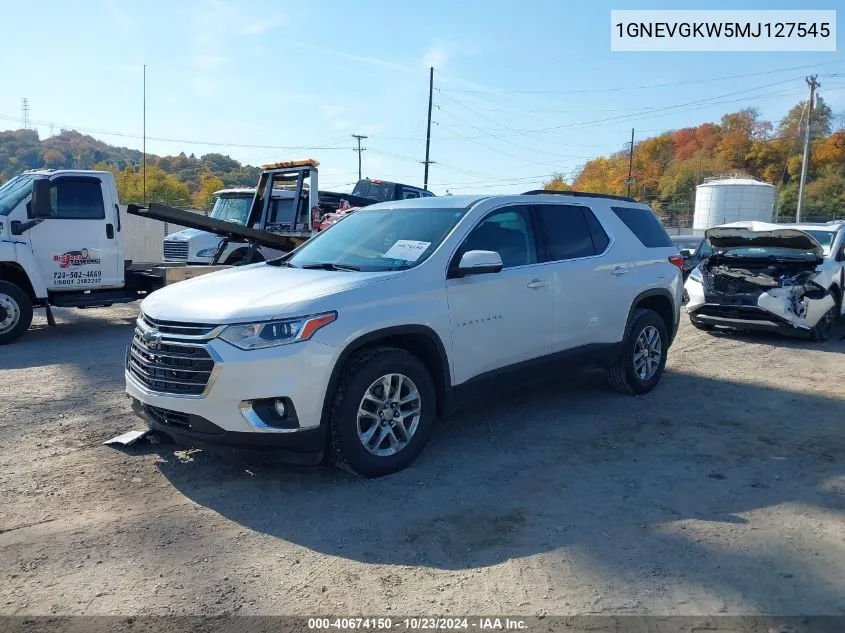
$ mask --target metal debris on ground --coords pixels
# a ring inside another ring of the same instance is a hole
[[[110,439],[102,443],[105,445],[113,445],[130,446],[140,439],[146,437],[150,432],[150,430],[139,431],[137,430],[132,430]]]

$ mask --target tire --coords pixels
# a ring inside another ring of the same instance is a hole
[[[704,331],[712,331],[715,326],[711,324],[702,323],[690,318],[690,322],[692,326],[699,330]]]
[[[402,470],[413,462],[425,445],[436,417],[437,397],[433,379],[423,363],[415,356],[404,350],[390,347],[375,347],[363,351],[353,356],[346,364],[336,390],[332,397],[328,425],[328,452],[335,465],[351,473],[365,477],[378,477]],[[382,407],[371,395],[383,400],[384,392],[383,379],[390,375],[391,401],[395,400],[398,388],[400,397],[406,397],[416,389],[419,414],[413,416],[414,402],[401,405],[400,412],[410,413],[403,426],[400,421],[390,423],[390,401]],[[377,414],[387,408],[385,418],[379,418]],[[369,415],[358,415],[364,409]],[[410,433],[403,433],[402,428],[407,428]]]
[[[32,321],[33,313],[31,300],[24,291],[12,283],[0,281],[0,345],[11,343],[21,337],[28,329]]]
[[[816,325],[811,330],[810,337],[813,341],[822,342],[827,340],[831,335],[836,325],[838,312],[839,308],[836,302],[822,317]]]
[[[627,325],[622,344],[622,351],[619,357],[606,371],[607,380],[611,387],[620,392],[636,395],[648,393],[657,385],[664,371],[668,346],[668,334],[664,322],[656,312],[646,309],[637,309],[632,314]],[[637,371],[642,368],[635,359],[635,355],[643,352],[641,345],[645,346],[648,354],[644,360],[646,364],[645,378]],[[656,365],[652,364],[658,350],[660,355],[656,360]]]

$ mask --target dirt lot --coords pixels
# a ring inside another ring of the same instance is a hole
[[[329,468],[302,469],[231,462],[206,453],[146,444],[121,452],[100,443],[138,424],[123,394],[122,358],[137,306],[85,312],[58,311],[63,327],[49,330],[41,317],[23,341],[0,349],[0,614],[45,614],[490,614],[841,614],[845,612],[845,347],[842,329],[825,345],[766,336],[710,336],[683,324],[662,384],[649,396],[634,398],[609,392],[596,374],[558,378],[443,421],[419,461],[407,471],[377,481],[360,481]]]

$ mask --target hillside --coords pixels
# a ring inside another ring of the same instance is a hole
[[[761,119],[758,110],[749,108],[723,116],[719,123],[709,123],[665,133],[642,140],[634,144],[631,196],[649,203],[668,224],[688,226],[692,215],[696,187],[704,178],[732,173],[742,173],[776,185],[778,192],[778,213],[781,220],[795,219],[806,116],[806,101],[797,104],[776,124]],[[818,219],[845,217],[845,127],[832,132],[834,118],[830,108],[819,98],[813,112],[811,128],[811,156],[803,217]],[[545,185],[550,189],[572,189],[624,195],[627,190],[629,154],[626,149],[613,155],[598,157],[587,162],[569,178],[558,176]]]
[[[64,130],[56,136],[41,140],[35,130],[0,131],[0,183],[25,170],[42,167],[54,168],[107,169],[115,172],[121,199],[125,202],[143,202],[143,184],[140,171],[142,152],[123,147],[116,147],[72,130]],[[165,202],[171,205],[207,209],[211,203],[211,192],[226,186],[251,186],[257,182],[259,168],[242,164],[225,155],[213,153],[197,157],[182,153],[176,156],[159,156],[147,154],[147,198],[151,201]]]

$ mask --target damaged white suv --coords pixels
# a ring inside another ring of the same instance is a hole
[[[845,223],[789,225],[754,222],[739,222],[710,228],[705,234],[715,253],[692,271],[685,285],[689,299],[687,309],[692,325],[699,329],[708,330],[718,326],[747,330],[766,330],[792,335],[802,335],[822,342],[829,337],[842,311],[845,270]]]

